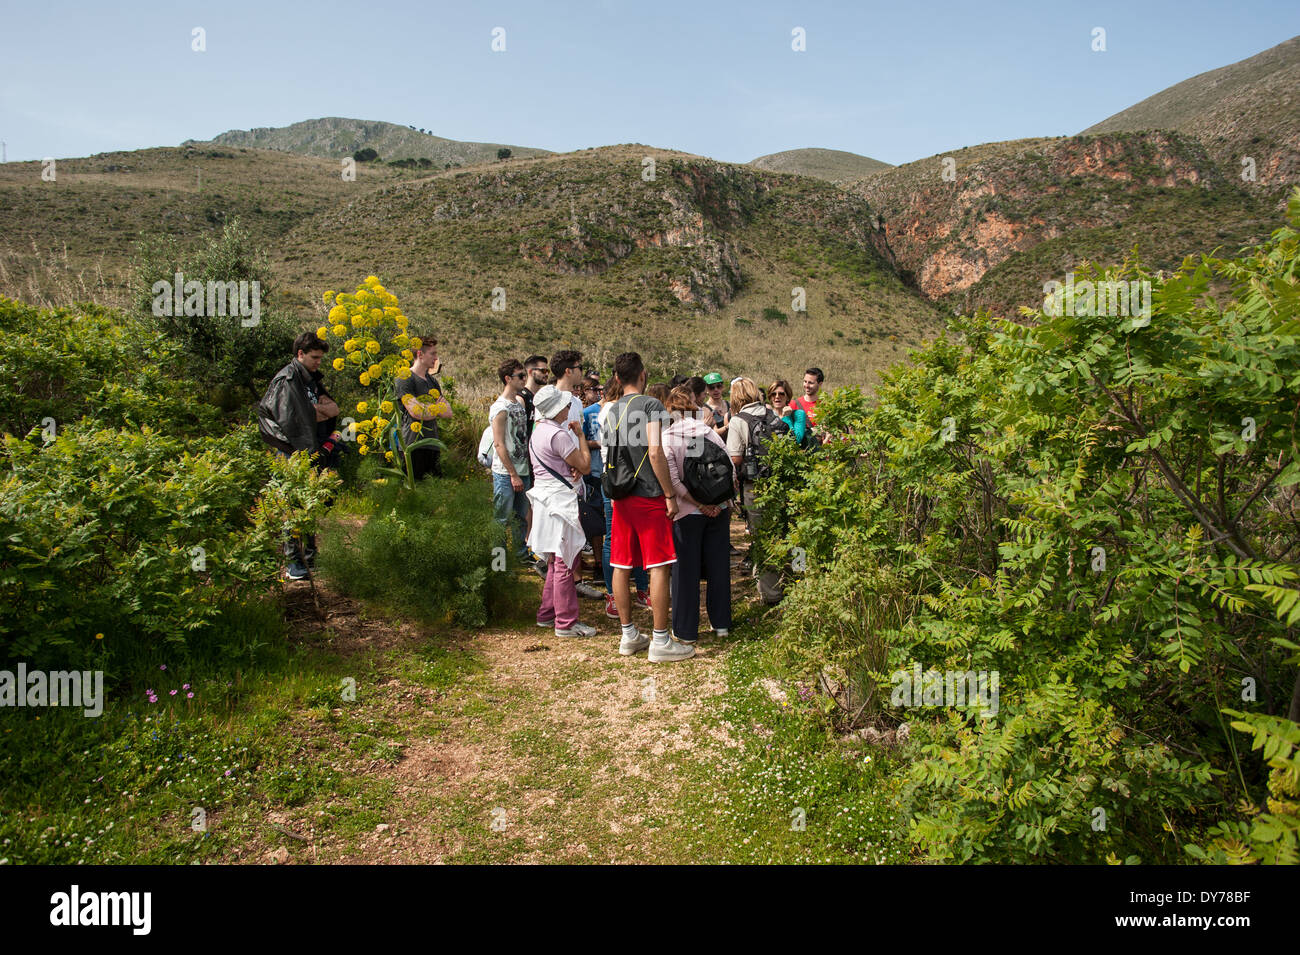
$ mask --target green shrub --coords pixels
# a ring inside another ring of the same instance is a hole
[[[105,427],[137,429],[145,425],[170,434],[202,435],[215,433],[219,416],[188,379],[183,352],[160,335],[140,328],[97,306],[42,310],[0,297],[0,433],[23,435],[35,428],[54,433],[87,415]]]
[[[256,248],[249,233],[235,220],[198,250],[185,250],[170,236],[147,238],[137,245],[131,281],[137,316],[145,327],[159,332],[176,345],[186,357],[187,376],[199,384],[216,389],[214,400],[229,409],[259,398],[270,378],[291,359],[292,343],[300,330],[297,323],[286,313],[273,306],[273,286],[269,264],[264,253]],[[259,282],[260,312],[256,325],[245,326],[240,316],[155,315],[155,283],[162,281],[172,284],[178,271],[186,282]]]
[[[282,527],[304,523],[303,512],[320,508],[335,482],[314,472],[301,455],[287,461],[274,458],[247,427],[214,439],[188,440],[169,437],[149,429],[117,431],[74,424],[48,444],[5,436],[0,464],[0,580],[0,655],[78,663],[91,660],[117,674],[133,660],[199,638],[220,616],[222,606],[251,597],[276,577],[281,559],[279,545]]]
[[[776,514],[768,547],[806,559],[806,578],[793,588],[782,639],[805,673],[876,665],[882,691],[898,669],[981,671],[1000,674],[1000,705],[993,714],[972,705],[882,710],[881,720],[909,723],[916,745],[901,793],[915,843],[932,860],[1017,862],[1182,861],[1188,852],[1215,859],[1286,861],[1296,854],[1295,715],[1300,699],[1294,626],[1300,618],[1294,511],[1300,477],[1295,410],[1300,373],[1299,190],[1287,210],[1292,225],[1240,259],[1190,261],[1166,279],[1129,267],[1076,278],[1152,282],[1152,315],[1137,317],[1027,313],[1027,325],[975,315],[883,377],[874,410],[850,390],[835,393],[819,409],[819,429],[833,434],[802,479],[767,489]],[[1235,731],[1253,733],[1269,764],[1243,758]]]
[[[492,614],[508,605],[516,582],[513,563],[508,563],[503,530],[492,517],[491,488],[482,481],[426,477],[411,492],[392,477],[370,485],[371,511],[360,526],[341,519],[325,527],[320,550],[320,568],[333,585],[350,596],[376,602],[397,613],[430,623],[454,622],[465,627],[483,626]]]

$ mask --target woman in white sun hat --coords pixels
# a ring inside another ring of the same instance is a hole
[[[541,388],[533,398],[537,422],[528,444],[535,484],[527,493],[533,509],[533,522],[527,541],[533,552],[547,560],[546,580],[537,617],[538,626],[554,626],[556,636],[594,636],[597,629],[579,622],[579,603],[573,572],[586,541],[579,515],[577,484],[592,465],[587,441],[581,441],[565,423],[570,411],[571,397],[550,384]]]

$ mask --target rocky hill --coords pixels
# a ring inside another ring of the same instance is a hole
[[[455,336],[457,350],[484,369],[505,349],[530,350],[563,341],[605,357],[634,346],[663,369],[709,364],[754,374],[794,374],[816,363],[840,380],[869,381],[875,371],[904,354],[899,349],[938,330],[939,314],[898,277],[867,202],[818,180],[776,174],[640,145],[626,145],[494,165],[392,185],[322,212],[285,237],[279,252],[281,272],[299,289],[331,288],[336,276],[373,271],[382,263],[386,285],[411,303],[410,311]],[[504,289],[505,310],[492,309],[493,291]],[[655,160],[654,179],[643,179],[647,155]],[[795,289],[803,289],[807,309],[794,308]]]
[[[1198,140],[1178,133],[1156,131],[1020,141],[982,147],[973,162],[956,162],[961,153],[922,160],[867,178],[852,188],[882,215],[887,244],[901,272],[929,298],[961,311],[986,306],[1004,315],[1040,301],[1042,282],[1059,277],[1083,260],[1105,263],[1121,262],[1136,246],[1141,259],[1154,267],[1171,267],[1188,254],[1235,247],[1264,237],[1276,225],[1273,196],[1231,177]]]
[[[465,142],[441,138],[416,128],[384,122],[331,117],[304,121],[285,127],[227,131],[213,138],[212,142],[219,145],[269,149],[304,155],[338,159],[350,155],[364,147],[374,148],[384,162],[402,159],[430,159],[438,169],[450,164],[468,165],[496,161],[498,149],[508,148],[516,158],[550,154],[547,150],[491,143]]]
[[[1300,179],[1300,37],[1295,37],[1253,57],[1193,77],[1168,88],[1084,130],[1085,134],[1161,129],[1181,132],[1202,142],[1214,158],[1239,176],[1244,158],[1253,159],[1258,183],[1281,188]]]

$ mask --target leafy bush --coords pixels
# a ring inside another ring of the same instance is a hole
[[[265,254],[256,248],[250,235],[235,220],[198,250],[186,251],[171,237],[157,237],[139,242],[132,271],[132,293],[141,323],[172,340],[187,358],[188,377],[221,390],[216,399],[225,407],[234,407],[260,396],[268,380],[290,359],[293,340],[300,331],[294,319],[273,306],[271,274]],[[178,271],[186,282],[257,282],[260,290],[260,308],[257,325],[245,326],[239,316],[155,315],[155,284],[162,281],[172,284]]]
[[[31,665],[94,664],[119,678],[166,647],[175,649],[211,636],[234,652],[255,654],[258,650],[222,620],[227,613],[250,621],[261,612],[254,607],[279,568],[279,538],[284,527],[308,525],[336,482],[316,474],[302,456],[288,461],[274,459],[249,425],[220,434],[217,411],[193,393],[184,362],[172,345],[118,315],[99,309],[42,311],[0,300],[0,386],[8,400],[3,421],[27,436],[6,433],[0,443],[0,622],[0,658],[25,657]],[[54,429],[40,427],[46,416],[57,419]],[[250,632],[273,633],[262,621]]]
[[[42,310],[0,297],[0,433],[23,435],[36,427],[53,433],[87,415],[107,427],[138,428],[146,424],[169,433],[198,435],[214,433],[219,417],[215,409],[196,393],[192,382],[171,377],[184,372],[185,359],[180,350],[160,335],[126,323],[107,310],[96,306]]]
[[[219,619],[224,604],[253,596],[275,578],[281,561],[279,542],[283,527],[302,523],[301,513],[320,507],[334,482],[313,472],[302,455],[286,462],[270,455],[250,428],[213,439],[187,441],[150,430],[120,431],[73,425],[47,445],[6,436],[0,461],[0,573],[0,655],[82,662],[93,652],[112,667],[169,646],[183,646]]]
[[[968,861],[1175,861],[1192,856],[1286,861],[1295,853],[1295,736],[1300,703],[1294,624],[1300,619],[1295,512],[1300,507],[1295,410],[1300,382],[1299,191],[1288,207],[1292,225],[1240,258],[1191,260],[1166,279],[1130,266],[1079,279],[1152,281],[1151,316],[1027,313],[1028,325],[974,315],[885,377],[874,409],[852,391],[836,392],[819,411],[819,427],[839,438],[822,449],[801,483],[786,482],[766,496],[782,499],[769,546],[806,557],[808,575],[788,592],[784,643],[807,672],[884,658],[876,686],[912,667],[1000,673],[1000,709],[984,717],[974,705],[892,712],[911,723],[918,746],[902,793],[913,839],[930,859]],[[1270,765],[1243,760],[1233,729],[1254,733]],[[855,614],[854,586],[868,599],[882,586],[886,607]],[[1232,819],[1239,802],[1249,809],[1246,822]]]

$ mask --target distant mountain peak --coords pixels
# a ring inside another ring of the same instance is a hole
[[[427,158],[440,167],[449,164],[469,165],[497,160],[499,150],[509,149],[512,159],[551,154],[547,150],[506,144],[459,141],[437,136],[416,124],[400,125],[383,121],[333,117],[325,117],[298,122],[284,127],[259,127],[247,130],[229,130],[213,137],[212,142],[223,145],[267,149],[327,158],[343,158],[362,148],[373,148],[382,161]]]
[[[779,152],[759,157],[751,161],[749,165],[770,171],[802,175],[825,180],[837,184],[846,184],[884,169],[893,168],[890,164],[852,152],[823,148],[809,147]]]

